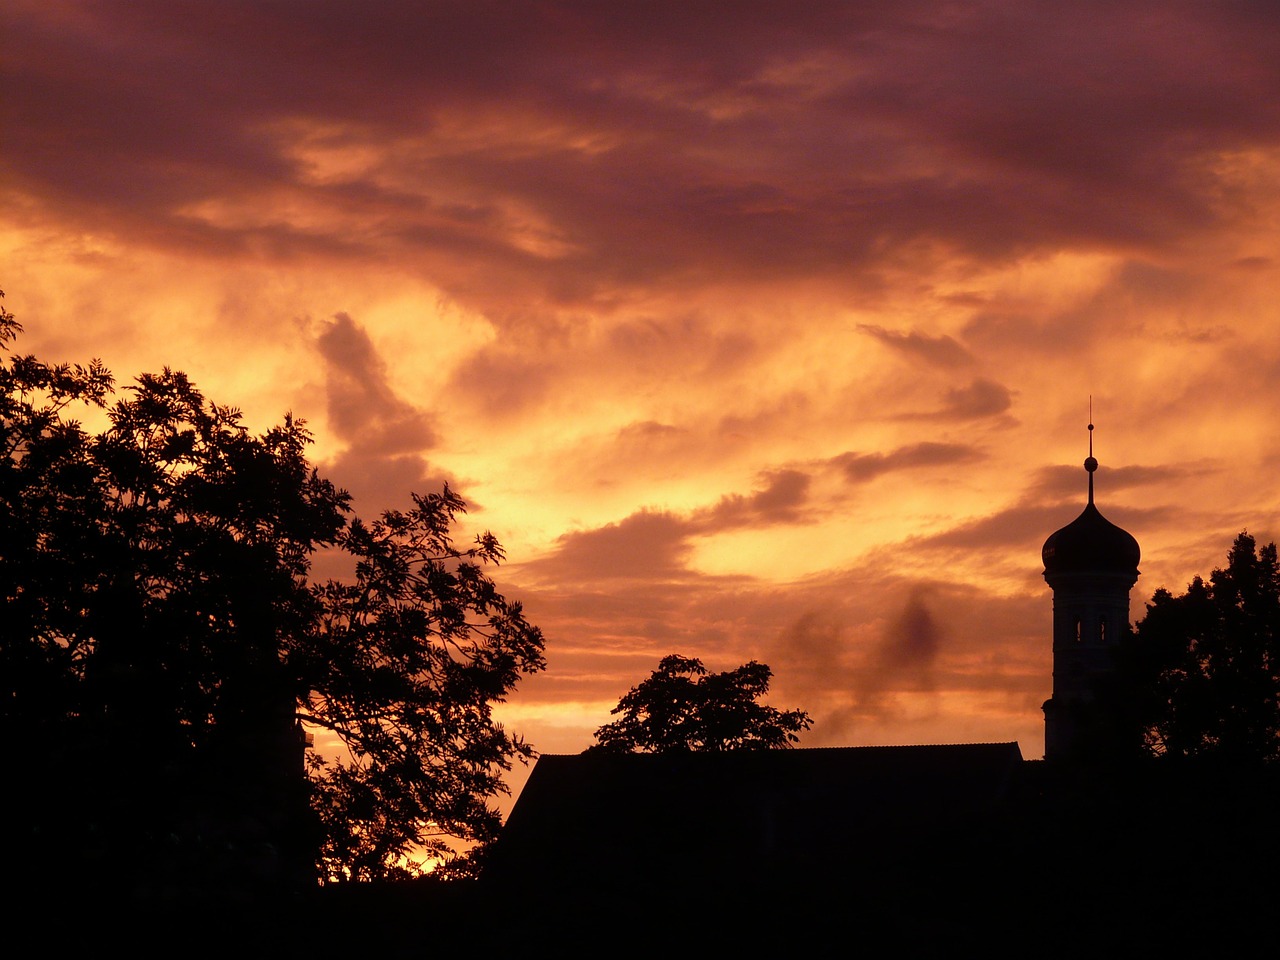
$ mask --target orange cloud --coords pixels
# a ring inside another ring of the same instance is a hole
[[[261,427],[291,410],[317,431],[316,457],[368,515],[449,478],[509,549],[502,582],[547,632],[550,666],[511,707],[562,750],[585,746],[602,710],[671,651],[726,669],[756,655],[772,662],[780,701],[815,713],[814,743],[1017,738],[1036,757],[1048,668],[1048,592],[1039,575],[1039,543],[1083,505],[1084,426],[1093,397],[1100,508],[1143,542],[1143,573],[1133,601],[1211,569],[1241,527],[1271,540],[1280,510],[1272,384],[1279,373],[1280,31],[1269,7],[1141,0],[1033,10],[1006,3],[709,3],[639,8],[563,1],[492,11],[477,3],[279,4],[11,0],[0,14],[4,287],[32,351],[63,361],[102,355],[120,379],[167,364],[187,371],[214,400],[237,404]]]

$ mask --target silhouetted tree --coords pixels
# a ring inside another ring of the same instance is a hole
[[[368,525],[347,519],[349,499],[306,462],[307,431],[293,418],[257,437],[244,428],[239,411],[209,403],[180,372],[143,376],[117,396],[103,364],[53,366],[10,352],[21,325],[0,309],[0,734],[22,757],[25,773],[7,785],[9,823],[25,861],[53,865],[75,856],[88,873],[173,886],[314,879],[356,879],[398,875],[416,845],[444,853],[439,834],[484,841],[496,831],[497,817],[486,801],[503,789],[501,771],[531,750],[492,720],[491,705],[508,695],[521,675],[543,667],[541,634],[481,571],[503,553],[488,533],[468,549],[456,549],[449,534],[464,503],[447,488]],[[352,582],[309,583],[310,557],[321,546],[343,551],[356,561]],[[334,759],[308,753],[304,728],[328,730],[350,755]],[[108,429],[91,435],[68,415],[79,404],[107,411]]]
[[[1274,542],[1258,549],[1254,538],[1243,532],[1235,539],[1224,569],[1215,569],[1207,582],[1196,576],[1183,595],[1175,596],[1163,589],[1156,592],[1136,630],[1132,656],[1139,681],[1135,686],[1136,707],[1150,752],[1171,757],[1207,757],[1235,761],[1265,761],[1280,758],[1280,571]]]
[[[527,759],[530,747],[493,720],[491,704],[506,699],[522,675],[544,667],[542,633],[525,621],[520,604],[503,599],[481,567],[504,557],[497,539],[485,532],[465,551],[454,547],[450,533],[464,502],[446,487],[442,493],[413,497],[415,506],[409,512],[389,511],[368,527],[357,519],[342,533],[341,546],[357,560],[354,582],[330,581],[316,593],[322,610],[319,626],[299,653],[304,662],[303,719],[336,733],[350,749],[350,757],[330,762],[313,756],[311,768],[325,834],[324,858],[327,879],[363,879],[404,874],[399,864],[418,846],[445,858],[450,854],[446,836],[484,842],[496,836],[501,817],[485,801],[506,789],[500,776],[514,758]]]
[[[755,660],[723,673],[708,673],[700,660],[671,655],[664,657],[653,674],[623,696],[611,713],[622,717],[598,728],[593,750],[615,752],[722,751],[744,749],[785,748],[798,741],[798,733],[812,726],[809,715],[801,710],[782,711],[757,701],[767,693],[772,674],[769,667]]]

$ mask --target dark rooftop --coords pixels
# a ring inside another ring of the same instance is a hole
[[[602,886],[695,881],[708,875],[744,877],[795,869],[811,875],[846,868],[851,856],[861,857],[891,836],[895,849],[904,848],[904,837],[930,843],[945,834],[980,832],[980,823],[1003,812],[1023,760],[1017,743],[894,747],[855,747],[707,753],[545,755],[539,759],[509,819],[485,873],[491,876],[598,889]]]

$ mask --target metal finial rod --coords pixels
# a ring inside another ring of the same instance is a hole
[[[1093,437],[1094,425],[1092,421],[1092,398],[1090,394],[1089,401],[1089,421],[1088,425],[1089,447],[1089,454],[1084,464],[1085,469],[1088,473],[1088,504],[1094,504],[1094,473],[1097,469],[1098,463],[1094,456],[1093,449]]]
[[[1092,398],[1090,394],[1089,399],[1089,420],[1088,424],[1089,438],[1089,457],[1093,458],[1093,433],[1094,427],[1092,415]]]

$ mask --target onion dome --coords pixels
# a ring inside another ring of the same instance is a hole
[[[1063,573],[1110,572],[1136,573],[1140,557],[1139,544],[1131,534],[1107,520],[1095,506],[1093,476],[1099,464],[1092,454],[1092,433],[1094,426],[1090,422],[1090,454],[1084,464],[1088,477],[1088,502],[1083,512],[1073,521],[1049,536],[1041,550],[1046,576]]]

